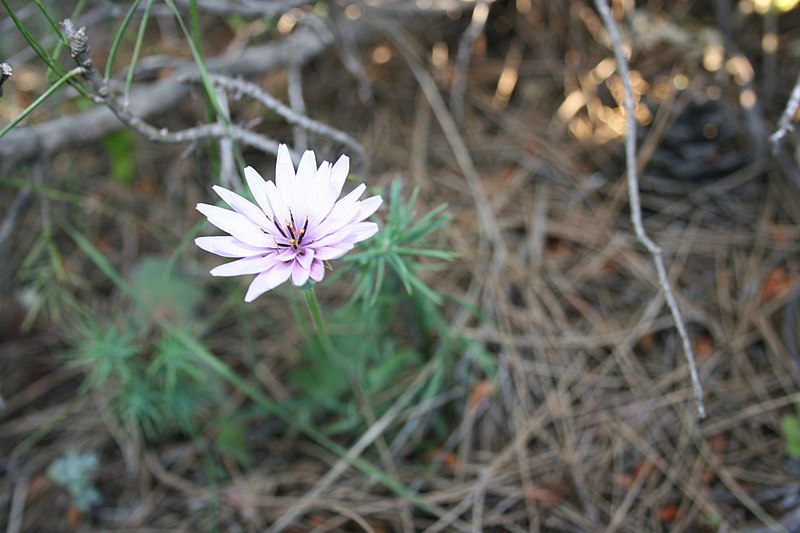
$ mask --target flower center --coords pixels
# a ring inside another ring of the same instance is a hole
[[[278,246],[285,247],[291,247],[301,255],[305,253],[300,247],[306,232],[308,224],[308,218],[304,223],[303,227],[298,229],[295,223],[292,212],[290,210],[290,218],[283,221],[285,225],[281,226],[273,217],[273,222],[276,227],[283,237],[287,239],[288,243],[277,243]]]

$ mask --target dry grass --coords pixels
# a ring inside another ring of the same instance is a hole
[[[370,64],[368,46],[361,51],[376,99],[370,108],[356,101],[356,82],[329,55],[306,70],[307,106],[315,118],[341,126],[364,143],[372,184],[385,183],[397,174],[421,189],[421,201],[430,208],[446,200],[453,220],[447,237],[461,259],[429,278],[432,285],[481,311],[477,316],[450,302],[448,312],[455,329],[490,351],[499,371],[491,381],[466,357],[457,365],[451,388],[423,412],[404,411],[390,426],[395,430],[414,417],[434,416],[447,423],[451,435],[440,442],[416,439],[390,456],[391,474],[429,506],[425,512],[348,467],[300,514],[288,531],[709,531],[764,526],[774,530],[800,506],[797,476],[787,458],[778,420],[800,400],[798,346],[800,316],[800,194],[790,175],[798,170],[792,158],[775,159],[753,150],[755,133],[737,102],[742,90],[729,76],[705,72],[696,51],[701,36],[683,28],[714,26],[713,13],[676,6],[692,22],[681,25],[686,41],[659,41],[631,59],[631,68],[650,85],[640,93],[654,114],[641,146],[642,202],[647,232],[661,248],[697,353],[709,418],[697,421],[687,367],[650,258],[630,228],[619,138],[613,138],[615,80],[598,76],[596,67],[610,55],[590,4],[547,2],[525,15],[497,5],[475,47],[459,133],[468,152],[459,155],[399,52],[386,64]],[[23,311],[8,304],[0,323],[0,391],[6,402],[0,413],[0,524],[18,518],[26,531],[98,530],[141,531],[261,531],[299,504],[340,459],[270,420],[252,429],[253,465],[245,471],[231,460],[215,466],[225,474],[212,483],[193,443],[177,438],[154,443],[130,442],[113,420],[99,415],[103,394],[77,394],[82,375],[59,359],[66,333],[56,320],[39,320],[29,332],[19,332]],[[99,249],[119,251],[113,262],[124,268],[145,252],[161,253],[197,222],[192,206],[207,195],[202,156],[181,160],[179,151],[142,144],[136,153],[139,172],[135,197],[105,178],[104,154],[89,148],[43,163],[48,186],[61,187],[81,168],[82,209]],[[278,400],[292,395],[283,378],[296,362],[299,336],[287,314],[263,298],[252,313],[284,333],[277,339],[259,322],[252,326],[261,356],[249,378]],[[67,445],[99,451],[102,467],[96,482],[106,501],[93,517],[68,516],[69,497],[42,474]],[[66,240],[63,251],[77,296],[103,309],[115,305],[113,289]],[[773,100],[762,102],[762,114],[775,120],[791,88],[797,63],[788,53],[797,33],[786,29],[776,58],[788,68],[774,71]],[[239,328],[232,317],[207,336],[207,345],[243,372],[248,363],[237,357]],[[18,265],[41,218],[40,201],[19,221],[11,265]],[[508,65],[516,66],[519,79],[510,101],[498,96],[497,82]],[[454,51],[461,26],[435,19],[430,23]],[[758,57],[759,36],[744,27],[737,46]],[[568,116],[556,112],[575,90],[587,104]],[[676,137],[717,120],[717,135]],[[453,77],[451,66],[431,69],[445,91]],[[193,251],[185,264],[201,280],[204,265]],[[671,81],[682,72],[692,81],[686,91],[673,91]],[[472,184],[459,158],[467,156],[477,170]],[[382,465],[378,448],[368,448],[364,456]],[[235,395],[224,408],[233,410],[247,401]],[[780,17],[786,28],[799,17],[794,11]],[[340,444],[352,446],[362,435],[349,435]],[[263,81],[281,85],[280,73]],[[712,107],[703,115],[693,105]]]

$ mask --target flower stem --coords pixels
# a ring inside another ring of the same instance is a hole
[[[368,396],[361,382],[356,374],[355,369],[334,345],[331,338],[328,333],[313,286],[307,289],[303,289],[305,300],[322,348],[324,352],[340,369],[349,383],[356,397],[356,399],[363,411],[366,419],[370,424],[374,423],[375,417],[371,407],[368,401]]]
[[[313,285],[312,287],[303,290],[307,307],[324,352],[330,357],[337,360],[335,361],[341,365],[344,363],[339,356],[328,333],[315,292]],[[346,370],[345,366],[342,370]]]

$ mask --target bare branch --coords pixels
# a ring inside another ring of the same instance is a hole
[[[174,144],[197,141],[203,139],[219,139],[227,137],[268,153],[277,154],[278,142],[266,138],[260,135],[235,125],[229,125],[217,123],[204,125],[172,133],[164,128],[156,128],[131,113],[130,109],[110,94],[107,85],[96,69],[88,53],[89,49],[88,40],[84,27],[76,29],[70,19],[65,19],[62,23],[73,57],[78,65],[84,69],[84,75],[90,83],[96,95],[97,101],[106,105],[120,121],[151,141],[170,144]]]
[[[12,76],[13,72],[12,66],[9,64],[4,62],[0,64],[0,96],[4,95],[3,94],[2,86],[8,78]]]
[[[288,69],[287,89],[289,102],[292,110],[299,116],[306,116],[306,111],[305,102],[303,97],[302,76],[302,69],[299,65],[291,64]],[[296,125],[293,129],[294,144],[296,150],[301,151],[308,148],[308,138],[306,130]]]
[[[790,97],[779,121],[779,127],[770,137],[770,141],[772,145],[772,150],[773,154],[777,154],[783,137],[789,132],[793,131],[794,127],[792,123],[795,114],[800,106],[800,76],[799,74]]]
[[[682,342],[684,352],[688,363],[697,406],[698,418],[705,419],[705,411],[702,386],[699,379],[693,349],[666,272],[661,248],[649,238],[643,227],[640,202],[636,161],[636,123],[634,113],[633,91],[630,83],[628,63],[624,53],[620,33],[606,0],[595,0],[595,4],[610,35],[618,70],[624,89],[624,100],[627,124],[625,141],[626,165],[631,219],[637,238],[647,249],[653,258],[658,275],[658,279]]]
[[[211,75],[210,80],[217,86],[254,99],[283,117],[290,123],[313,133],[327,137],[347,147],[355,162],[359,164],[364,161],[363,149],[360,143],[348,134],[296,112],[288,106],[270,95],[258,86],[244,80],[217,75]]]
[[[489,5],[486,0],[482,0],[476,4],[473,10],[470,24],[460,40],[457,53],[456,64],[454,70],[454,80],[450,95],[450,110],[459,120],[463,114],[463,103],[472,55],[474,42],[483,31],[488,17]]]
[[[76,145],[88,144],[124,126],[111,110],[104,106],[71,116],[61,118],[33,126],[15,128],[6,134],[0,144],[0,172],[6,172],[21,162],[37,157],[43,153],[52,154]],[[245,76],[259,74],[281,68],[293,63],[302,64],[327,50],[328,39],[313,29],[305,27],[296,29],[291,35],[278,41],[251,47],[232,57],[224,56],[208,59],[207,64],[210,71],[235,76]],[[189,97],[190,88],[180,82],[179,78],[196,75],[196,65],[191,61],[176,66],[174,76],[163,81],[136,87],[129,94],[129,104],[124,107],[132,115],[144,120],[177,106]],[[360,42],[374,37],[376,31],[365,24],[354,28],[354,38]]]

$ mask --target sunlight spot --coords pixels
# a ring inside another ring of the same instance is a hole
[[[778,48],[778,38],[775,32],[768,32],[763,36],[761,44],[763,51],[768,54],[772,54],[776,52]]]
[[[755,105],[757,101],[757,97],[755,92],[751,89],[743,90],[740,95],[739,100],[743,108],[748,109],[752,109]]]
[[[672,78],[673,87],[678,90],[684,90],[688,88],[689,84],[689,78],[684,74],[677,74]]]
[[[710,72],[717,72],[723,67],[725,50],[722,44],[718,42],[714,42],[706,45],[703,52],[702,64],[705,69]]]
[[[372,59],[374,63],[379,64],[383,64],[388,63],[392,56],[392,51],[388,46],[384,45],[379,45],[373,49],[372,54]]]

